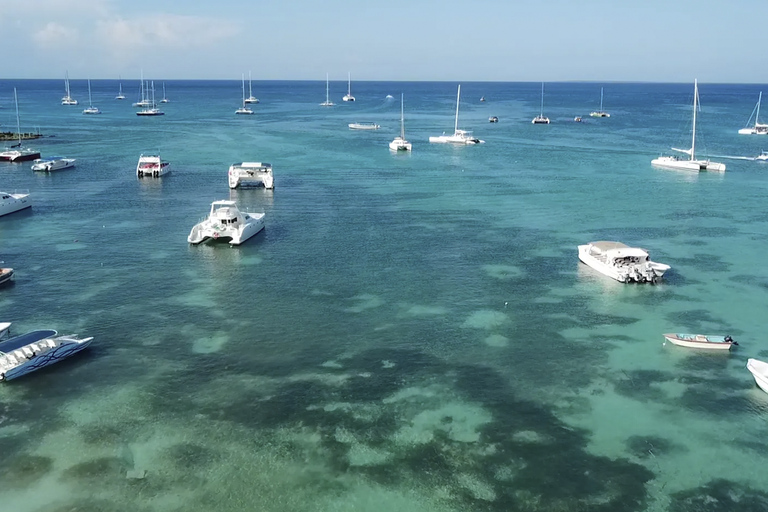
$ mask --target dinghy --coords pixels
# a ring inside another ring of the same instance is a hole
[[[670,333],[663,335],[666,340],[676,345],[689,348],[711,349],[720,350],[730,350],[731,347],[739,344],[730,335],[713,335]]]

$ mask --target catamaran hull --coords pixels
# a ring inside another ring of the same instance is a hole
[[[655,167],[672,170],[681,170],[694,172],[709,171],[724,172],[726,168],[725,164],[703,160],[681,160],[670,157],[662,157],[652,160],[651,164]]]
[[[58,362],[71,356],[87,348],[91,344],[93,337],[82,340],[63,343],[57,347],[33,357],[21,365],[7,371],[0,376],[2,381],[9,381]]]

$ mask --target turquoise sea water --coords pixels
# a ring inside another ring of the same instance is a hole
[[[531,125],[541,100],[539,83],[463,83],[460,124],[488,143],[470,148],[427,144],[427,138],[453,129],[456,83],[352,83],[356,103],[341,103],[347,82],[331,83],[332,109],[318,106],[325,98],[325,82],[254,82],[255,116],[234,116],[241,97],[240,82],[169,81],[163,118],[134,116],[138,82],[122,82],[127,100],[115,101],[117,81],[92,81],[93,102],[104,114],[85,117],[86,81],[71,82],[79,107],[60,106],[64,81],[0,81],[0,131],[15,131],[14,87],[18,88],[22,132],[39,128],[47,137],[28,143],[46,154],[77,158],[77,168],[49,175],[31,172],[29,164],[0,163],[0,190],[30,189],[33,209],[0,218],[0,259],[16,270],[16,283],[0,290],[0,321],[14,321],[14,333],[45,328],[96,337],[88,353],[0,387],[0,510],[27,511],[630,511],[765,511],[768,507],[765,437],[768,401],[745,368],[747,357],[768,358],[765,324],[768,282],[761,263],[768,247],[768,163],[726,159],[727,172],[694,174],[653,169],[649,161],[672,146],[689,147],[693,84],[547,83],[544,110],[552,125]],[[768,147],[768,137],[737,135],[753,108],[761,86],[701,84],[700,149],[709,154],[753,157]],[[643,247],[672,269],[659,286],[621,285],[578,263],[576,245],[605,238]],[[215,199],[234,198],[243,210],[266,213],[266,230],[240,247],[187,245],[186,236]],[[731,333],[742,345],[731,354],[705,354],[663,343],[662,332]],[[276,189],[229,191],[225,174],[231,163],[245,160],[273,163]],[[161,179],[138,181],[134,171],[139,154],[156,151],[172,163],[173,173]],[[386,145],[399,131],[399,93],[405,93],[406,137],[415,145],[411,155],[392,155]],[[350,131],[347,122],[375,121],[382,130]],[[608,119],[587,117],[598,105],[601,85]],[[129,470],[147,471],[143,480],[126,480]]]

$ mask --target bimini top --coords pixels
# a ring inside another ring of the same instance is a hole
[[[614,257],[647,257],[648,253],[643,249],[630,247],[623,243],[611,241],[596,241],[589,244],[604,253],[611,252]]]

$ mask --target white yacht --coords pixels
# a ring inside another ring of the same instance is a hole
[[[327,73],[326,80],[326,99],[322,104],[321,102],[320,106],[332,106],[336,105],[334,103],[330,101],[329,94],[329,78]]]
[[[123,100],[126,98],[122,90],[122,84],[121,77],[119,77],[119,90],[118,95],[114,98],[117,100]]]
[[[240,115],[249,115],[254,114],[254,111],[246,106],[246,102],[244,85],[244,73],[241,78],[242,78],[242,106],[235,111],[235,114]]]
[[[241,212],[234,201],[226,200],[212,202],[208,217],[193,227],[188,237],[188,243],[197,244],[208,241],[227,241],[231,245],[239,245],[265,228],[264,213],[255,213]]]
[[[70,89],[70,85],[68,75],[68,71],[65,75],[65,95],[66,96],[62,97],[61,104],[64,105],[78,105],[78,101],[71,97]]]
[[[674,155],[668,156],[661,156],[651,161],[652,166],[666,169],[692,171],[717,171],[722,172],[726,170],[725,164],[702,159],[696,159],[695,154],[696,128],[698,105],[699,101],[697,80],[695,80],[694,85],[693,115],[692,138],[691,149],[685,149],[671,148],[674,150],[689,155],[688,160]]]
[[[400,135],[393,140],[389,145],[390,150],[399,152],[400,151],[412,151],[412,144],[405,139],[404,122],[404,97],[401,92],[401,111],[400,122],[401,126]]]
[[[532,120],[532,124],[550,124],[549,118],[543,116],[543,110],[544,88],[544,84],[542,81],[541,88],[541,99],[540,114]]]
[[[739,130],[738,133],[741,134],[747,134],[768,135],[768,124],[759,123],[759,117],[762,94],[762,91],[760,91],[758,101],[747,123],[746,127]],[[755,120],[755,124],[752,126],[750,126],[753,116]]]
[[[244,103],[249,104],[258,104],[259,100],[255,97],[253,96],[252,91],[252,84],[251,71],[249,71],[249,97],[245,99]]]
[[[48,172],[66,169],[74,167],[76,159],[65,158],[58,156],[53,156],[46,158],[40,158],[33,161],[31,168],[31,170]]]
[[[348,89],[347,94],[342,97],[343,101],[348,102],[353,102],[355,101],[355,97],[351,94],[351,73],[348,72]]]
[[[256,162],[243,162],[230,165],[228,173],[228,183],[230,189],[252,185],[253,186],[263,186],[267,189],[274,189],[274,180],[273,176],[272,165],[268,163]]]
[[[458,129],[458,122],[460,98],[460,85],[459,83],[457,94],[456,111],[455,118],[454,135],[448,135],[444,134],[440,136],[433,136],[429,137],[429,143],[435,143],[470,144],[475,144],[484,143],[485,141],[479,139],[474,136],[472,131],[462,130]]]
[[[755,160],[760,161],[768,161],[768,151],[763,150],[762,152],[761,150],[761,154],[756,157],[755,156]]]
[[[16,88],[14,88],[14,96],[16,112],[18,143],[6,148],[5,151],[0,152],[0,161],[19,162],[33,160],[41,157],[40,152],[32,149],[23,147],[22,142],[17,94]]]
[[[6,336],[9,332],[12,324],[11,322],[0,322],[0,339],[1,339]]]
[[[0,216],[9,214],[31,207],[32,203],[28,193],[13,193],[0,191]]]
[[[97,107],[93,106],[92,102],[91,89],[90,79],[88,79],[88,85],[89,103],[89,107],[83,110],[83,114],[100,114],[101,112]]]
[[[377,130],[381,127],[377,123],[371,122],[356,122],[354,123],[349,123],[348,126],[350,129],[357,130]]]
[[[598,111],[594,111],[590,113],[591,118],[592,117],[600,117],[604,118],[606,117],[610,117],[610,114],[605,112],[603,109],[603,89],[601,86],[601,92],[600,107]]]
[[[148,177],[160,177],[169,173],[170,171],[170,162],[163,161],[159,155],[147,155],[141,154],[137,165],[136,172],[137,178]]]
[[[14,272],[13,268],[4,268],[0,267],[0,286],[12,281],[14,276]]]
[[[623,283],[629,283],[633,282],[640,283],[656,283],[671,266],[650,261],[648,252],[643,249],[630,247],[620,242],[606,241],[599,241],[577,246],[579,260],[601,273]]]
[[[10,338],[0,343],[0,381],[9,381],[60,361],[81,351],[90,345],[94,337],[80,338],[74,335],[58,336],[56,330],[39,330]]]

